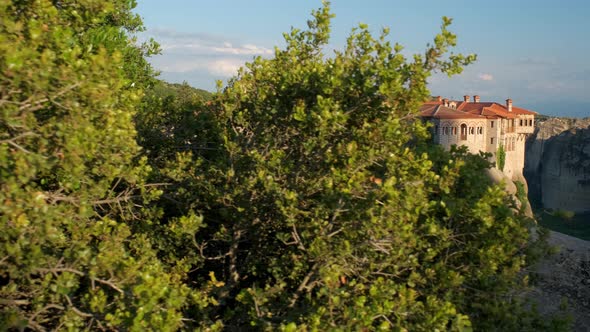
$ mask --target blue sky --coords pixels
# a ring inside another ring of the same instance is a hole
[[[366,23],[376,34],[384,27],[391,27],[390,41],[402,43],[408,54],[422,52],[439,30],[442,15],[453,18],[452,31],[458,35],[457,52],[478,54],[478,62],[466,68],[461,75],[450,78],[438,74],[431,78],[430,87],[432,94],[461,99],[463,95],[480,95],[482,100],[503,102],[507,98],[512,98],[515,104],[545,114],[568,116],[590,116],[590,1],[574,0],[551,1],[543,0],[497,0],[493,1],[433,0],[375,0],[371,1],[333,0],[331,4],[332,11],[336,16],[333,20],[330,47],[340,49],[351,29],[361,23]],[[192,0],[145,0],[139,2],[136,12],[142,16],[147,30],[145,35],[155,38],[162,46],[162,54],[151,59],[152,65],[162,72],[161,78],[173,82],[186,81],[193,86],[213,91],[216,79],[225,80],[233,75],[238,67],[258,55],[271,57],[274,46],[283,46],[282,32],[287,32],[293,27],[305,29],[311,10],[321,6],[321,0],[241,0],[196,1]]]

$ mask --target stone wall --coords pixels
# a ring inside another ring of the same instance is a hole
[[[435,126],[437,126],[438,130],[435,136],[435,142],[442,145],[448,150],[453,144],[458,146],[463,145],[467,147],[471,153],[477,154],[480,151],[486,151],[486,124],[485,120],[472,120],[463,119],[459,120],[435,120]],[[466,132],[462,132],[462,126],[463,124]]]
[[[510,178],[514,180],[522,178],[523,174],[524,163],[525,155],[525,142],[526,136],[522,134],[515,133],[505,134],[503,145],[506,152],[506,159],[505,166],[503,172]]]

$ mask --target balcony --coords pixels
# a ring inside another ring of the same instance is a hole
[[[535,127],[533,126],[518,126],[517,129],[517,133],[528,134],[532,134],[534,131]]]

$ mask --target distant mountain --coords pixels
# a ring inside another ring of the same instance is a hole
[[[541,114],[560,117],[581,118],[590,117],[590,101],[561,100],[563,101],[532,102],[530,103],[524,103],[521,107],[532,110]]]

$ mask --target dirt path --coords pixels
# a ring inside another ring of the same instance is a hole
[[[558,247],[560,251],[556,254],[541,261],[534,267],[539,276],[539,281],[531,293],[531,297],[539,303],[539,312],[546,314],[558,312],[561,304],[566,300],[568,310],[571,314],[573,319],[573,331],[590,331],[590,241],[583,240],[560,233],[551,231],[548,244]]]

